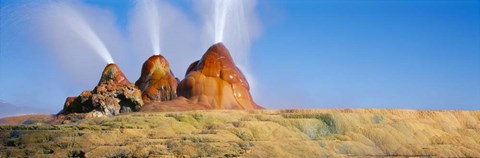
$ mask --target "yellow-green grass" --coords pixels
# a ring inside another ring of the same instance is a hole
[[[265,110],[243,111],[205,111],[150,113],[133,113],[112,117],[88,119],[70,123],[57,125],[42,124],[41,121],[31,122],[26,125],[0,125],[0,157],[160,157],[331,157],[354,156],[427,156],[450,157],[480,157],[480,111],[431,111],[380,109],[320,109],[318,110]]]

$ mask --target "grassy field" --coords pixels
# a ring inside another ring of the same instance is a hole
[[[131,113],[113,117],[82,120],[65,124],[52,125],[43,123],[43,119],[33,119],[24,121],[22,125],[0,125],[0,157],[162,157],[295,157],[388,156],[480,157],[480,111],[429,111],[374,109],[320,109],[318,110],[268,110],[246,111],[206,111],[151,113]]]

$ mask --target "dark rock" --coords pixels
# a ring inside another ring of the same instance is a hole
[[[100,80],[98,85],[91,91],[84,91],[77,97],[68,97],[64,105],[64,109],[58,114],[65,115],[75,113],[86,113],[88,117],[96,117],[117,115],[123,112],[139,111],[143,103],[140,90],[136,88],[135,84],[130,83],[118,67],[114,64],[108,64],[102,74],[101,80]]]

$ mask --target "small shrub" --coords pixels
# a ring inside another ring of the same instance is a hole
[[[327,126],[326,128],[321,130],[320,133],[322,136],[334,133],[336,133],[336,125],[334,120],[331,114],[322,114],[324,113],[316,114],[308,114],[296,113],[292,113],[290,114],[282,114],[281,116],[285,117],[283,118],[296,119],[316,119],[320,120]]]
[[[331,114],[318,114],[316,118],[323,121],[327,126],[327,129],[329,133],[336,133],[336,125],[333,119]]]
[[[83,157],[85,157],[85,153],[83,151],[79,150],[72,150],[68,152],[68,157],[85,158]]]
[[[248,116],[245,116],[239,119],[239,121],[259,121],[256,119],[257,118],[251,115],[246,115]]]
[[[253,147],[254,145],[252,142],[248,141],[246,142],[240,142],[237,144],[241,147],[239,148],[245,149],[249,149]]]
[[[323,148],[327,147],[325,146],[327,145],[323,142],[319,142],[319,145]]]
[[[18,138],[11,138],[4,141],[5,146],[12,146],[12,147],[16,146],[20,146],[21,144],[21,143]]]
[[[180,145],[175,141],[173,140],[169,140],[165,142],[166,147],[170,149],[176,148]]]
[[[106,154],[105,157],[112,158],[127,158],[132,157],[132,155],[131,151],[123,149],[119,149],[111,153]]]
[[[198,137],[192,137],[188,138],[185,138],[190,140],[194,143],[200,143],[209,142],[213,142],[213,141],[206,138]]]
[[[20,137],[22,133],[20,131],[16,130],[10,132],[10,137],[13,138],[19,138]]]
[[[193,113],[191,116],[197,121],[201,121],[203,119],[203,115],[198,113]]]
[[[350,149],[351,151],[351,146],[346,144],[344,144],[338,148],[338,152],[339,152],[345,155],[351,154]]]
[[[224,157],[240,157],[240,154],[225,154]]]
[[[383,116],[375,115],[373,116],[372,117],[372,122],[375,124],[377,124],[383,121],[384,120]]]
[[[244,128],[237,128],[233,129],[232,133],[234,134],[239,138],[245,141],[250,141],[254,140],[254,136],[253,136],[252,132]]]
[[[199,144],[196,146],[194,147],[197,149],[197,153],[199,157],[214,157],[214,155],[218,153],[220,150],[216,147],[210,144],[206,143],[201,143],[203,144]]]
[[[239,121],[235,121],[237,122],[232,122],[232,125],[237,128],[242,127],[246,126],[245,125],[245,122]]]
[[[164,115],[166,116],[164,117],[171,117],[177,120],[177,121],[181,121],[182,115],[175,113],[169,113]]]
[[[45,121],[41,119],[37,119],[32,118],[28,119],[22,122],[21,124],[26,125],[42,125],[44,122]]]

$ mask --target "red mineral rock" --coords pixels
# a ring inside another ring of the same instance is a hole
[[[177,86],[178,82],[175,77],[173,73],[171,72],[170,67],[168,62],[163,56],[159,55],[154,55],[147,60],[143,65],[141,74],[140,78],[136,81],[135,85],[142,91],[142,95],[143,101],[147,103],[155,101],[166,101],[171,100],[177,97]]]
[[[123,73],[118,67],[116,64],[109,64],[105,67],[100,80],[98,84],[99,85],[108,81],[111,80],[116,84],[128,84],[130,83]]]
[[[187,98],[194,103],[199,104],[207,105],[209,109],[264,109],[254,102],[249,91],[249,84],[240,70],[236,67],[230,54],[226,47],[221,43],[217,43],[209,48],[200,60],[191,64],[187,70],[185,79],[180,82],[177,89],[178,95]]]

